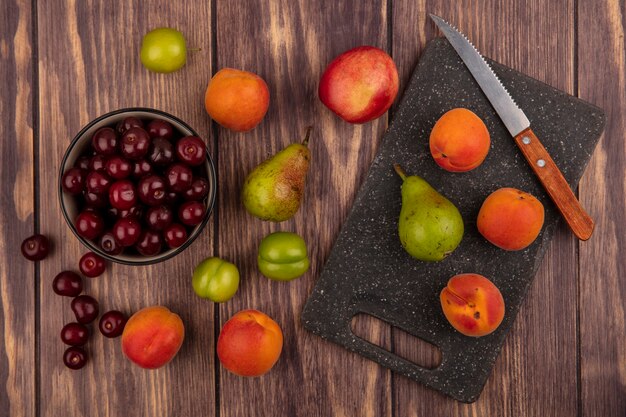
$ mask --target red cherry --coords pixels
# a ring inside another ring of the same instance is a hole
[[[92,252],[88,252],[82,256],[79,262],[79,268],[82,273],[86,276],[91,278],[96,277],[100,275],[104,272],[106,267],[104,259],[98,255]]]
[[[128,180],[121,180],[113,183],[109,190],[109,203],[115,208],[121,210],[127,210],[136,205],[137,199],[135,189],[132,182]]]
[[[187,232],[184,226],[176,223],[173,223],[165,229],[164,234],[165,241],[170,248],[175,248],[179,247],[185,243],[187,239]]]

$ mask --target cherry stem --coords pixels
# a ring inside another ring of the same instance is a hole
[[[406,178],[406,173],[400,165],[396,163],[396,164],[393,165],[395,172],[400,176],[402,180],[405,180]]]
[[[307,146],[308,146],[309,138],[310,138],[310,134],[312,130],[313,126],[308,126],[307,129],[306,133],[305,138],[302,143],[302,145]]]

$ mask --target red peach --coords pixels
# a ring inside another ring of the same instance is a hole
[[[397,69],[393,60],[386,52],[378,48],[370,46],[361,46],[345,52],[334,59],[328,66],[323,74],[319,84],[318,93],[321,101],[331,110],[345,120],[351,123],[364,123],[379,117],[389,109],[398,93],[399,81]]]
[[[478,337],[487,335],[496,330],[502,321],[505,313],[505,306],[503,298],[497,287],[488,279],[482,275],[471,273],[467,273],[454,276],[449,280],[447,285],[440,294],[440,300],[445,317],[456,330],[467,336]]]
[[[490,146],[490,135],[483,121],[473,112],[464,108],[456,108],[445,113],[436,123],[431,132],[429,141],[430,151],[436,163],[445,170],[453,172],[466,172],[479,166],[487,156]]]
[[[222,126],[237,132],[249,131],[261,122],[268,110],[270,96],[268,87],[264,80],[254,73],[228,68],[224,68],[216,73],[209,82],[205,95],[205,107],[210,117]]]
[[[140,310],[131,316],[124,328],[121,341],[123,353],[133,362],[142,368],[151,369],[156,369],[166,364],[176,355],[184,340],[184,325],[179,316],[165,307],[159,306],[152,306]]]
[[[484,237],[493,244],[503,249],[511,251],[520,250],[530,245],[538,237],[544,222],[544,208],[541,202],[531,194],[512,188],[501,188],[489,195],[480,208],[477,220],[477,228]]]
[[[263,313],[256,310],[243,310],[233,316],[225,323],[218,338],[217,347],[218,358],[224,367],[235,374],[242,376],[259,376],[269,371],[277,361],[282,351],[283,339],[282,331],[276,322]]]

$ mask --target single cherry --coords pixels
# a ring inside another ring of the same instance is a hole
[[[108,200],[105,194],[96,194],[91,192],[85,191],[83,195],[84,200],[87,207],[98,208],[105,208],[108,204]]]
[[[105,313],[101,316],[99,323],[99,330],[104,336],[109,338],[113,338],[117,337],[121,335],[128,319],[122,312],[116,310],[112,310]]]
[[[174,158],[173,152],[172,145],[166,138],[158,137],[153,139],[152,143],[152,147],[148,155],[147,159],[151,162],[156,166],[160,166],[162,167],[171,164]]]
[[[87,172],[90,168],[90,164],[91,158],[87,156],[80,156],[76,161],[74,165],[74,167],[79,168]]]
[[[178,163],[172,165],[167,169],[165,177],[169,189],[175,192],[180,193],[184,192],[191,187],[193,179],[192,171],[188,166]]]
[[[167,244],[170,248],[175,248],[179,247],[185,243],[188,236],[185,227],[177,223],[173,223],[165,229],[164,234],[164,239]]]
[[[193,136],[186,136],[179,140],[176,145],[176,154],[179,160],[190,166],[196,166],[200,165],[206,161],[206,148],[204,142],[199,137]]]
[[[83,324],[87,324],[93,322],[97,318],[99,310],[99,305],[97,301],[92,297],[88,295],[79,295],[72,300],[71,304],[71,308],[75,315],[78,322]]]
[[[117,144],[117,137],[116,133],[113,128],[108,127],[104,127],[97,130],[92,137],[92,145],[94,149],[98,154],[107,155],[111,155],[116,152]]]
[[[23,256],[27,259],[33,261],[39,261],[43,259],[48,255],[50,247],[49,241],[47,237],[41,234],[36,234],[27,238],[22,242],[21,247],[21,251]]]
[[[117,243],[111,231],[107,231],[101,236],[100,241],[100,248],[106,253],[113,256],[119,254],[123,251],[123,247]]]
[[[191,187],[184,191],[183,195],[186,200],[190,200],[197,201],[204,199],[208,195],[209,189],[209,183],[205,178],[199,177],[193,180]]]
[[[106,267],[105,261],[102,257],[98,255],[93,252],[88,252],[82,256],[79,262],[79,268],[82,273],[86,276],[91,278],[96,277],[100,275],[105,271]]]
[[[165,201],[167,195],[166,184],[162,177],[155,175],[150,175],[141,179],[138,185],[138,191],[139,199],[144,203],[151,206],[155,206],[161,204]]]
[[[178,193],[177,193],[173,191],[168,191],[165,199],[165,203],[172,206],[176,204],[180,199]]]
[[[134,177],[139,179],[143,177],[153,173],[153,169],[151,165],[148,161],[144,160],[140,160],[140,161],[135,162],[133,166],[133,175]]]
[[[104,156],[99,154],[92,157],[89,163],[88,171],[106,172],[106,166],[107,158]]]
[[[184,224],[190,226],[194,226],[200,224],[202,221],[206,212],[206,208],[204,204],[196,201],[189,201],[184,203],[179,207],[178,216],[179,220]]]
[[[75,220],[75,227],[78,234],[82,237],[91,240],[97,238],[102,232],[104,228],[104,222],[101,216],[97,212],[90,210],[85,210],[78,214]]]
[[[171,140],[174,135],[174,130],[172,125],[168,122],[164,120],[160,119],[154,119],[150,121],[146,129],[151,137],[154,138],[161,137],[167,140]]]
[[[142,255],[147,256],[152,256],[157,254],[161,251],[163,240],[160,234],[157,232],[149,230],[145,230],[140,237],[138,241],[135,245],[136,250]]]
[[[120,218],[114,225],[112,231],[113,235],[115,239],[121,246],[126,247],[134,245],[138,240],[140,236],[141,232],[141,227],[139,222],[133,218],[129,217],[130,218]]]
[[[117,216],[119,218],[134,218],[134,219],[139,221],[142,219],[144,212],[144,206],[137,204],[129,209],[123,210],[119,210]]]
[[[138,160],[144,157],[148,152],[150,148],[151,140],[147,132],[143,129],[139,127],[132,127],[123,134],[120,147],[122,155],[123,155],[127,158],[134,160]]]
[[[137,199],[135,189],[133,183],[128,180],[119,180],[112,184],[109,189],[109,201],[112,206],[120,210],[127,210],[136,205]]]
[[[116,125],[116,131],[121,135],[122,135],[128,130],[134,127],[143,128],[143,124],[141,120],[135,117],[129,116],[131,117],[127,117],[121,121]]]
[[[128,177],[132,173],[133,169],[133,165],[127,160],[119,156],[114,156],[107,160],[105,167],[108,174],[111,178],[119,180]]]
[[[80,168],[74,167],[65,172],[62,178],[62,186],[63,190],[71,194],[79,194],[83,191],[85,184],[85,180],[88,172]]]
[[[86,187],[88,191],[97,194],[103,194],[107,192],[111,184],[111,178],[103,172],[99,171],[92,171],[87,175],[86,182]]]
[[[74,346],[70,346],[64,353],[63,360],[65,365],[69,368],[75,370],[82,368],[86,363],[87,359],[87,355],[84,349],[80,347]]]
[[[52,283],[53,291],[57,294],[61,296],[74,297],[78,296],[83,290],[83,282],[81,277],[77,274],[71,271],[63,271],[58,274],[54,278]]]
[[[62,342],[68,345],[75,346],[81,346],[87,343],[89,335],[89,331],[87,327],[83,324],[73,322],[65,325],[62,329],[60,334]]]
[[[173,220],[173,213],[171,209],[167,206],[162,206],[152,207],[147,210],[145,221],[149,228],[156,231],[161,231],[171,224]]]

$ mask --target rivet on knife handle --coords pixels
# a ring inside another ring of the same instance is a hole
[[[590,238],[592,234],[594,226],[593,221],[581,205],[574,194],[560,171],[546,150],[532,130],[529,128],[515,136],[515,141],[553,201],[563,216],[573,232],[579,239],[586,240]]]

